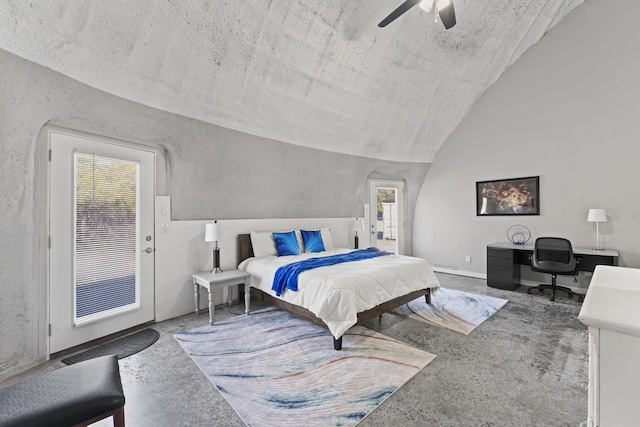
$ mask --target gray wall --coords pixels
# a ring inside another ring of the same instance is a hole
[[[47,178],[46,145],[38,136],[43,126],[48,123],[161,148],[165,153],[167,165],[167,192],[172,198],[172,217],[177,220],[263,218],[332,218],[361,216],[366,197],[365,183],[369,177],[405,179],[408,187],[409,213],[413,214],[418,192],[429,164],[388,162],[315,150],[257,137],[156,110],[101,92],[57,73],[0,50],[0,195],[3,207],[0,211],[0,343],[0,379],[36,363],[45,353],[46,300],[42,290],[46,281],[46,252],[44,245],[47,218],[46,187]],[[164,194],[164,181],[158,187]],[[409,240],[412,234],[410,228],[407,232]]]
[[[443,263],[452,259],[456,269],[481,274],[486,273],[486,243],[507,240],[506,231],[513,224],[523,224],[530,228],[534,239],[543,235],[562,236],[571,239],[575,247],[595,247],[595,224],[586,221],[589,208],[605,208],[609,221],[600,226],[606,248],[618,249],[621,254],[620,262],[622,266],[640,267],[639,225],[640,221],[640,200],[636,181],[640,147],[640,46],[637,22],[640,18],[640,4],[632,1],[616,0],[604,2],[588,2],[577,9],[520,58],[485,94],[439,152],[428,172],[418,201],[414,226],[414,255]],[[475,217],[475,181],[531,176],[540,175],[541,215],[516,217]],[[465,263],[465,255],[470,255],[472,263]],[[582,282],[588,282],[588,277],[581,277]]]

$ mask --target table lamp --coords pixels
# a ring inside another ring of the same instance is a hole
[[[216,220],[214,223],[206,224],[205,237],[205,242],[214,242],[213,255],[213,270],[211,271],[213,274],[222,272],[222,269],[220,267],[220,251],[218,246],[219,234],[219,228]]]
[[[353,222],[353,228],[355,232],[354,243],[354,248],[357,249],[359,248],[359,242],[358,231],[364,231],[364,224],[362,219],[356,218],[355,218]]]
[[[603,250],[599,246],[599,222],[607,222],[607,219],[605,209],[590,209],[588,215],[587,222],[596,222],[596,246],[593,250]]]

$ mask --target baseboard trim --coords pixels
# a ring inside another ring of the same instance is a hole
[[[456,275],[475,278],[481,279],[485,279],[486,281],[486,275],[487,274],[474,272],[458,270],[442,268],[440,267],[433,267],[433,271],[437,272]]]

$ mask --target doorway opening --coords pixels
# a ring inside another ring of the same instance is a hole
[[[371,245],[385,251],[404,254],[404,181],[390,181],[372,180],[370,183],[370,209]]]

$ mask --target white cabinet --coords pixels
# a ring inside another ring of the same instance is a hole
[[[589,378],[588,401],[588,427],[619,427],[640,425],[640,269],[606,266],[596,267],[578,318],[589,327]]]

